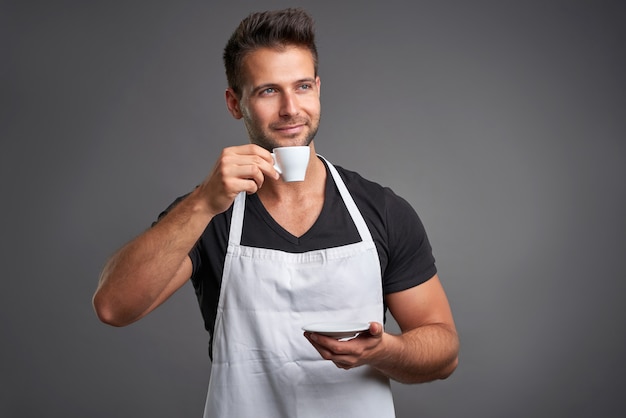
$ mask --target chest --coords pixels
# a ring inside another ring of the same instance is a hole
[[[295,237],[299,238],[309,231],[317,221],[322,211],[324,203],[323,199],[312,199],[307,201],[295,202],[289,204],[267,205],[265,207],[269,216],[273,219],[276,224]]]

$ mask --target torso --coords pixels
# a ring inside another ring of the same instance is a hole
[[[341,320],[383,322],[382,279],[376,247],[366,223],[338,173],[329,166],[359,236],[356,243],[295,254],[254,246],[247,246],[241,243],[245,222],[246,194],[237,196],[233,209],[214,334],[211,375],[204,417],[228,416],[306,417],[331,416],[372,416],[390,418],[395,415],[388,377],[367,366],[342,371],[332,363],[323,359],[302,335],[302,326],[312,323]],[[306,208],[291,207],[295,211],[306,212]]]
[[[339,170],[371,230],[378,249],[380,268],[383,273],[383,286],[385,294],[401,291],[424,282],[435,274],[436,270],[426,234],[417,216],[410,206],[387,189],[364,179],[356,173],[343,169]],[[257,194],[247,196],[246,213],[242,242],[246,245],[274,249],[291,253],[299,253],[357,242],[359,237],[332,180],[328,179],[324,193],[323,207],[318,217],[309,218],[306,226],[299,230],[292,224],[298,220],[268,213]],[[215,317],[232,210],[232,208],[214,218],[190,254],[194,270],[192,280],[207,330],[212,333],[215,321]],[[169,209],[185,197],[180,197]],[[276,223],[275,216],[280,219],[281,224]],[[313,210],[302,211],[311,214]]]

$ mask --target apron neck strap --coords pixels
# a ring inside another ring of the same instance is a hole
[[[233,210],[229,234],[229,242],[234,244],[239,245],[241,241],[242,232],[246,198],[246,192],[240,192],[236,197],[233,206]]]
[[[324,160],[328,168],[342,198],[353,220],[362,240],[366,242],[371,242],[372,238],[371,234],[360,211],[358,209],[354,201],[337,170],[331,163],[322,156],[318,154],[318,156]],[[246,192],[240,192],[236,197],[234,202],[229,235],[229,242],[239,246],[241,240],[246,198]]]
[[[327,160],[322,155],[317,155],[325,161],[336,185],[361,237],[362,241],[370,242],[373,241],[371,234],[360,211],[357,207],[352,197],[335,167]]]

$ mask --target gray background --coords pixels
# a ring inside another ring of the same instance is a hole
[[[333,161],[392,188],[412,204],[425,222],[463,342],[459,369],[449,380],[415,386],[394,385],[399,417],[624,416],[624,330],[626,170],[626,7],[620,1],[433,1],[299,2],[317,19],[322,85],[322,125],[316,141],[318,151]],[[242,125],[228,116],[223,99],[225,84],[221,60],[222,46],[241,18],[251,11],[297,4],[284,1],[127,1],[1,1],[1,227],[2,235],[0,417],[200,417],[209,373],[206,338],[193,292],[189,284],[148,318],[121,330],[97,322],[90,300],[105,260],[117,248],[150,225],[161,210],[204,178],[223,146],[248,142]]]

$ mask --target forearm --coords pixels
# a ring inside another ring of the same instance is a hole
[[[383,334],[383,340],[378,355],[373,358],[370,365],[394,380],[404,383],[420,383],[447,378],[455,369],[458,361],[459,341],[455,330],[445,324],[433,324],[416,328],[399,335]]]
[[[93,301],[96,311],[103,322],[119,326],[126,325],[140,318],[153,308],[163,293],[172,285],[172,281],[178,274],[191,249],[212,217],[198,203],[196,196],[192,193],[189,197],[182,201],[154,226],[127,244],[110,259],[104,268]]]

